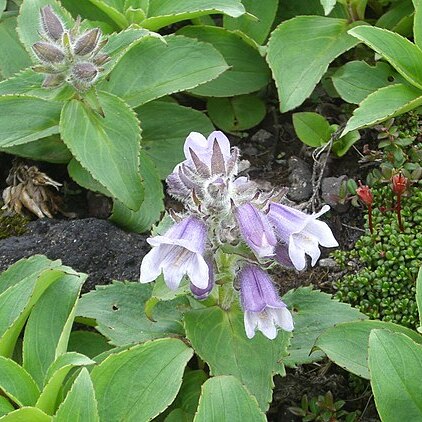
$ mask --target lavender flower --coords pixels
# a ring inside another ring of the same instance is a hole
[[[334,237],[329,227],[326,223],[316,220],[331,208],[327,204],[319,212],[309,215],[285,205],[274,203],[270,203],[268,217],[275,228],[277,234],[283,243],[288,244],[288,251],[290,259],[297,270],[303,270],[306,266],[306,260],[305,255],[311,256],[311,266],[315,265],[320,256],[320,252],[319,245],[326,247],[334,247],[339,245]]]
[[[273,283],[269,276],[261,269],[257,266],[248,264],[241,271],[239,276],[240,280],[240,287],[241,301],[244,312],[244,322],[246,334],[248,338],[254,337],[256,329],[262,332],[267,338],[272,339],[276,338],[277,334],[277,327],[281,327],[285,331],[293,331],[293,322],[291,314],[287,308],[286,304],[280,299]]]
[[[191,292],[195,299],[199,300],[203,300],[207,298],[211,292],[215,285],[214,272],[214,270],[212,262],[210,259],[206,259],[206,264],[207,262],[209,272],[208,273],[208,283],[207,287],[203,289],[196,286],[192,283],[190,283],[190,288]]]
[[[237,207],[235,212],[237,221],[242,235],[247,244],[254,250],[259,257],[266,257],[274,255],[274,248],[277,243],[277,240],[272,227],[266,215],[249,203],[246,203]]]
[[[141,265],[140,283],[147,283],[153,281],[163,272],[165,282],[170,289],[174,290],[178,288],[184,275],[187,274],[192,284],[199,289],[207,289],[209,284],[209,268],[203,257],[206,242],[207,232],[205,224],[194,216],[190,216],[175,224],[162,236],[157,236],[147,239],[148,243],[154,247],[144,258]]]

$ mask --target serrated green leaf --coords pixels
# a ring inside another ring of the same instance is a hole
[[[237,422],[242,422],[246,420],[252,422],[262,422],[267,420],[264,413],[260,409],[256,400],[246,389],[237,378],[230,376],[217,376],[206,381],[203,386],[197,413],[194,420],[196,422],[226,421]]]
[[[316,85],[328,68],[329,64],[338,56],[358,44],[358,40],[347,34],[347,31],[350,27],[347,20],[315,16],[298,16],[281,24],[273,31],[269,41],[267,59],[277,86],[280,102],[280,108],[282,112],[289,111],[300,105],[312,92]]]
[[[59,102],[47,101],[36,97],[20,95],[6,95],[0,97],[0,148],[14,146],[27,143],[59,132],[59,118],[62,106]]]
[[[362,41],[382,56],[408,81],[417,88],[422,89],[422,68],[420,64],[422,61],[422,51],[414,44],[407,39],[396,33],[383,29],[364,25],[356,27],[347,32]]]
[[[269,340],[258,332],[253,339],[248,339],[245,333],[243,319],[243,313],[238,309],[233,309],[229,311],[225,311],[219,307],[215,306],[203,309],[196,309],[186,313],[185,318],[186,336],[191,342],[197,354],[209,365],[211,375],[215,376],[222,375],[235,375],[257,399],[260,407],[264,412],[268,407],[272,397],[273,377],[274,373],[280,371],[280,361],[284,361],[283,355],[285,354],[290,334],[283,331],[279,332],[276,340]]]
[[[121,29],[126,28],[129,24],[129,23],[124,14],[111,5],[107,1],[101,0],[88,0],[93,4],[100,10],[104,13]]]
[[[369,379],[368,364],[368,340],[370,333],[373,329],[386,329],[395,332],[406,334],[414,340],[422,343],[422,336],[407,328],[390,322],[374,321],[359,321],[342,323],[330,328],[321,334],[315,343],[315,347],[324,351],[330,359],[338,365],[355,374],[364,378]]]
[[[371,376],[371,384],[377,409],[383,422],[395,422],[399,420],[408,421],[415,421],[422,420],[422,404],[420,390],[420,380],[422,376],[422,346],[403,334],[395,333],[378,329],[371,331],[369,338],[368,364]]]
[[[349,305],[333,300],[330,295],[308,287],[288,291],[282,298],[292,313],[295,326],[290,346],[288,350],[289,354],[284,360],[285,365],[293,367],[300,364],[310,363],[322,359],[325,355],[320,352],[311,354],[315,341],[320,334],[330,327],[342,322],[360,319],[366,319],[367,317]]]
[[[145,37],[134,45],[120,60],[107,79],[99,83],[100,89],[110,92],[122,98],[133,107],[137,107],[150,101],[169,94],[193,88],[201,84],[214,79],[228,68],[223,56],[212,46],[186,37],[178,36],[165,36],[166,45],[159,39],[152,37]],[[143,69],[142,73],[138,69]]]
[[[217,78],[190,91],[196,95],[216,97],[225,97],[246,94],[257,91],[268,84],[270,76],[270,72],[266,63],[257,50],[257,49],[247,43],[240,35],[220,27],[212,26],[186,26],[179,30],[178,34],[197,39],[202,42],[208,43],[214,46],[222,55],[230,68]]]
[[[313,147],[318,147],[325,144],[330,140],[332,132],[329,123],[324,117],[317,113],[309,112],[302,112],[298,113],[294,113],[292,117],[294,127],[296,134],[301,141],[307,145]]]
[[[144,311],[145,304],[151,296],[152,286],[138,283],[116,282],[107,286],[97,286],[97,290],[84,294],[78,304],[77,312],[78,316],[96,319],[98,331],[110,339],[112,344],[120,346],[151,339],[184,334],[183,327],[181,321],[184,312],[187,308],[188,303],[186,298],[179,298],[173,301],[158,303],[154,309],[153,316],[155,323],[147,318]]]
[[[399,115],[416,108],[422,104],[422,90],[401,84],[397,84],[381,88],[369,95],[366,99],[362,101],[349,120],[342,134],[342,136],[356,129],[362,128],[374,125],[395,116]]]
[[[104,117],[95,112],[86,104],[76,99],[72,100],[65,104],[61,115],[60,124],[62,139],[75,157],[91,174],[98,181],[115,197],[132,209],[138,209],[142,203],[143,195],[142,181],[139,172],[139,158],[141,134],[138,120],[132,110],[120,99],[110,94],[103,92],[98,92],[98,99],[104,113]]]
[[[166,338],[150,341],[133,347],[125,351],[110,356],[93,369],[91,375],[97,397],[100,419],[110,422],[117,422],[123,420],[137,422],[141,420],[150,420],[160,413],[174,400],[182,382],[182,376],[186,365],[194,352],[181,341],[177,339]],[[127,392],[124,400],[116,400],[123,390]],[[130,391],[126,390],[128,385],[131,385]],[[113,382],[109,383],[112,376]]]
[[[52,417],[47,415],[39,409],[32,407],[22,407],[0,418],[0,422],[29,422],[27,421],[36,422],[52,422]]]

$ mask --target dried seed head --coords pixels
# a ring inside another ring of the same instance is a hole
[[[59,48],[49,43],[43,41],[35,43],[32,47],[34,52],[41,61],[48,64],[61,63],[65,58],[63,51]]]
[[[83,56],[87,55],[93,52],[98,46],[101,35],[101,31],[99,28],[95,28],[88,31],[81,36],[76,42],[74,48],[74,52],[76,55]]]
[[[61,21],[59,17],[55,14],[51,5],[47,5],[41,9],[41,22],[42,28],[46,36],[52,40],[52,41],[56,41],[60,39],[64,31],[64,26]]]
[[[86,62],[82,62],[84,63],[78,63],[73,67],[72,72],[72,73],[74,77],[77,81],[81,81],[86,83],[90,83],[91,82],[95,79],[98,74],[98,69],[92,63]]]

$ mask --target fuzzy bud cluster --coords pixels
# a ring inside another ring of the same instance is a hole
[[[100,52],[107,40],[101,40],[102,36],[100,28],[94,28],[82,33],[79,32],[80,21],[79,17],[73,29],[67,30],[64,24],[54,11],[52,7],[49,5],[42,8],[40,13],[41,27],[40,35],[44,39],[35,43],[32,48],[36,56],[42,64],[33,68],[37,72],[46,74],[43,84],[44,88],[55,88],[66,82],[72,85],[79,91],[86,91],[96,80],[102,70],[101,66],[109,60],[109,56]]]

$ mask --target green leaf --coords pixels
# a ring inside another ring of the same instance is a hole
[[[355,130],[354,130],[335,140],[334,141],[332,147],[332,151],[339,157],[341,157],[346,154],[351,147],[353,145],[358,141],[362,138],[361,137],[359,131]]]
[[[93,4],[100,10],[104,13],[121,29],[122,29],[126,28],[129,24],[124,14],[111,5],[107,4],[107,2],[103,0],[88,0]]]
[[[267,420],[264,413],[260,409],[256,400],[246,389],[237,378],[230,376],[217,376],[206,381],[203,386],[197,413],[194,420],[196,422],[226,421],[237,422],[242,422],[246,420],[252,422],[260,422]]]
[[[104,117],[95,112],[85,103],[75,99],[68,102],[63,108],[60,121],[61,134],[64,142],[84,168],[88,170],[94,178],[107,188],[114,197],[118,199],[131,209],[138,209],[143,199],[143,189],[142,182],[139,172],[139,158],[141,134],[138,121],[132,110],[120,99],[108,93],[98,92],[98,99],[104,113]]]
[[[415,11],[414,15],[413,32],[414,41],[417,47],[422,50],[422,4],[420,0],[413,0],[413,3]]]
[[[320,0],[320,2],[324,9],[324,13],[326,16],[329,15],[334,8],[337,2],[336,0]]]
[[[87,331],[80,330],[76,331],[72,331],[69,338],[68,351],[70,352],[74,351],[87,356],[90,358],[93,358],[102,353],[113,348],[108,343],[105,337],[98,333],[91,331]]]
[[[0,0],[0,19],[2,15],[2,14],[5,9],[7,4],[7,0]]]
[[[313,16],[298,16],[281,24],[273,31],[268,44],[268,52],[267,59],[277,86],[281,111],[285,112],[293,109],[300,105],[312,92],[316,85],[327,70],[330,63],[337,57],[357,44],[357,40],[346,33],[350,27],[347,20]]]
[[[0,147],[8,147],[26,143],[57,133],[60,130],[58,126],[60,113],[62,106],[59,102],[47,101],[36,97],[20,95],[6,95],[0,97]]]
[[[68,28],[70,28],[74,25],[74,21],[71,16],[60,4],[57,0],[23,0],[18,18],[18,26],[17,30],[22,43],[30,54],[33,55],[32,46],[35,42],[40,41],[41,38],[39,34],[40,28],[40,9],[47,5],[51,5],[56,14],[61,18]]]
[[[0,422],[29,422],[27,421],[36,422],[51,422],[52,418],[40,410],[34,407],[23,407],[16,410],[0,418]]]
[[[146,153],[153,161],[157,168],[160,177],[164,179],[169,175],[177,164],[184,160],[183,147],[186,138],[191,131],[196,131],[207,135],[215,129],[209,119],[202,113],[187,107],[183,107],[177,104],[160,101],[156,101],[135,109],[142,124],[143,134],[143,139],[142,144]]]
[[[40,392],[35,382],[27,371],[19,365],[10,359],[0,356],[0,388],[4,394],[20,406],[30,406],[35,404],[40,393]]]
[[[186,26],[179,30],[178,34],[184,35],[212,45],[222,54],[230,69],[217,78],[190,91],[194,94],[203,96],[220,97],[225,97],[246,94],[257,91],[268,84],[270,77],[270,72],[266,63],[257,50],[249,44],[238,34],[217,26]]]
[[[362,128],[374,125],[392,117],[399,115],[414,109],[422,104],[422,90],[401,84],[397,84],[381,88],[368,96],[359,106],[354,112],[352,117],[349,120],[341,136],[356,129]]]
[[[181,341],[177,339],[166,338],[147,342],[133,347],[128,350],[110,356],[93,369],[91,374],[98,402],[98,408],[101,420],[105,420],[109,422],[128,421],[136,422],[150,420],[159,414],[174,400],[182,382],[182,376],[186,365],[194,352]],[[122,399],[116,401],[116,397],[121,397]],[[123,398],[122,391],[126,392]],[[112,384],[109,379],[113,379]],[[126,387],[130,385],[130,390]]]
[[[419,270],[416,282],[416,301],[418,309],[419,316],[420,326],[418,329],[419,332],[422,332],[422,266]]]
[[[34,307],[28,320],[26,325],[23,344],[23,366],[32,376],[41,388],[44,385],[46,374],[49,367],[60,355],[66,352],[68,339],[72,325],[77,301],[81,290],[82,285],[87,276],[83,275],[78,276],[65,274],[48,288]]]
[[[281,371],[280,362],[285,354],[290,334],[280,330],[276,340],[269,340],[258,332],[253,339],[247,339],[244,329],[243,314],[239,309],[233,309],[229,311],[225,311],[219,307],[215,306],[209,308],[193,310],[185,314],[185,323],[186,335],[196,352],[210,367],[210,374],[214,376],[223,375],[234,375],[241,381],[256,398],[262,410],[268,409],[272,394],[273,380],[273,375]]]
[[[313,147],[318,147],[324,145],[330,140],[332,131],[330,125],[326,119],[318,113],[308,112],[300,112],[292,115],[293,124],[296,134],[301,141],[307,145]]]
[[[347,63],[336,71],[332,77],[332,80],[335,88],[342,99],[350,103],[358,104],[366,98],[366,97],[380,88],[405,81],[400,74],[394,71],[389,64],[382,62],[377,62],[373,67],[363,61],[352,61]]]
[[[422,337],[415,332],[405,327],[390,322],[374,321],[362,321],[348,322],[331,327],[320,335],[315,343],[315,347],[324,351],[330,359],[338,365],[351,372],[363,378],[369,379],[369,375],[367,363],[368,357],[368,341],[370,333],[373,329],[387,329],[391,331],[405,334],[414,340],[422,343]]]
[[[369,26],[359,26],[347,31],[352,35],[362,41],[386,59],[405,79],[418,88],[422,90],[422,69],[420,65],[422,61],[422,51],[414,44],[407,39],[396,33],[387,30]]]
[[[20,42],[16,30],[16,25],[17,21],[15,17],[11,17],[5,19],[0,22],[0,44],[2,47],[0,50],[0,75],[7,79],[15,73],[31,65],[30,57]]]
[[[0,417],[5,415],[15,410],[14,406],[12,404],[6,397],[0,396]]]
[[[293,367],[300,364],[310,363],[321,359],[325,356],[321,353],[311,353],[315,341],[319,335],[329,328],[341,322],[350,321],[367,318],[367,317],[349,305],[333,300],[330,295],[314,290],[310,287],[305,287],[294,290],[290,290],[287,294],[283,296],[283,300],[292,312],[295,326],[290,346],[288,350],[289,356],[284,359],[284,363],[289,366]]]
[[[258,2],[254,0],[242,0],[247,12],[256,17],[259,20],[254,20],[249,16],[242,16],[235,18],[227,16],[224,16],[224,27],[229,30],[237,30],[242,32],[252,38],[259,44],[264,44],[271,29],[278,9],[278,0],[261,0]]]
[[[422,404],[420,390],[420,382],[422,375],[422,346],[417,344],[405,335],[390,332],[386,330],[373,330],[369,337],[369,343],[368,362],[371,375],[371,384],[377,409],[383,422],[394,422],[399,420],[408,421],[415,421],[422,420]]]
[[[189,20],[202,16],[215,13],[228,15],[234,17],[238,17],[245,13],[245,9],[240,0],[185,0],[182,2],[176,2],[172,0],[150,0],[149,5],[147,19],[142,22],[143,27],[154,31],[178,21]]]
[[[164,210],[164,196],[162,184],[156,168],[152,160],[148,157],[144,151],[141,151],[140,160],[140,173],[144,183],[145,188],[144,195],[144,199],[140,208],[136,211],[132,211],[128,208],[118,201],[114,202],[112,213],[110,220],[117,224],[121,227],[129,231],[142,233],[150,230],[153,224],[159,220],[161,214]]]
[[[110,74],[108,78],[99,84],[100,89],[108,91],[124,99],[129,105],[136,107],[163,96],[193,88],[201,84],[214,79],[228,68],[223,56],[212,46],[187,37],[177,36],[165,36],[166,45],[159,39],[151,37],[145,37],[137,43],[123,56]],[[143,69],[142,73],[138,69]]]
[[[63,383],[65,379],[71,370],[76,367],[93,365],[95,362],[83,355],[73,352],[60,355],[49,367],[45,377],[45,385],[43,390],[37,401],[36,406],[48,414],[54,414]]]
[[[227,132],[231,133],[244,130],[249,129],[257,125],[265,118],[266,112],[266,106],[263,100],[255,95],[245,95],[228,98],[209,98],[207,102],[207,107],[209,116],[216,126]]]
[[[98,422],[99,420],[97,400],[96,402],[94,387],[87,369],[83,368],[73,384],[63,403],[62,403],[53,419],[56,422],[72,422],[76,421],[91,422]]]
[[[155,322],[149,320],[145,314],[144,307],[147,301],[151,296],[152,286],[138,283],[120,282],[116,282],[107,286],[97,286],[96,290],[83,295],[78,304],[77,312],[78,316],[96,319],[98,331],[110,339],[111,343],[118,346],[137,342],[141,342],[151,339],[184,334],[181,320],[188,303],[186,298],[179,298],[173,301],[158,303],[154,309],[153,316]]]
[[[387,29],[400,34],[404,36],[412,36],[412,29],[414,18],[414,8],[411,0],[403,0],[403,1],[392,3],[385,13],[376,21],[375,26]]]

